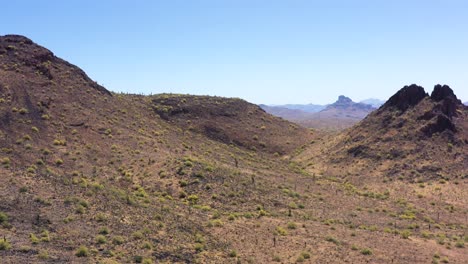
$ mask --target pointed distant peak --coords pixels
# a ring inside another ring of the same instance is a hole
[[[338,98],[337,103],[351,103],[353,102],[350,98],[343,95],[340,95]]]
[[[444,85],[436,84],[433,91],[431,94],[431,99],[437,102],[438,102],[445,99],[445,98],[449,98],[453,99],[458,100],[452,89],[447,85]]]
[[[385,104],[386,107],[395,107],[402,111],[404,111],[411,107],[416,105],[423,99],[429,95],[425,92],[424,88],[415,84],[411,84],[413,85],[405,86],[401,89],[388,100]]]

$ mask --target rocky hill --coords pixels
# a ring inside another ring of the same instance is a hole
[[[297,148],[306,143],[310,133],[305,130],[282,119],[268,114],[260,107],[249,103],[240,99],[232,99],[203,96],[194,96],[164,94],[152,97],[152,105],[154,110],[159,114],[162,119],[178,126],[183,129],[194,131],[202,134],[212,139],[228,144],[233,144],[242,147],[253,149],[257,149],[273,153],[283,154],[292,152]],[[290,139],[295,137],[295,141]]]
[[[436,85],[430,97],[421,86],[411,85],[403,88],[394,95],[381,107],[373,112],[358,124],[335,139],[328,158],[334,163],[345,164],[353,167],[357,170],[375,170],[388,177],[402,177],[414,181],[426,179],[464,178],[468,176],[467,166],[468,158],[464,153],[468,153],[468,108],[461,103],[453,92],[451,88],[445,85]]]

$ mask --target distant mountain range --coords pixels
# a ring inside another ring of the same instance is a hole
[[[373,107],[378,108],[386,102],[384,101],[379,99],[371,98],[369,99],[367,99],[360,101],[360,103],[372,105]]]
[[[309,104],[305,105],[295,104],[269,106],[267,105],[261,105],[259,106],[269,113],[310,128],[324,129],[329,130],[340,130],[351,126],[360,121],[384,102],[377,99],[369,99],[362,101],[367,103],[358,103],[354,102],[348,97],[340,95],[337,101],[331,104],[325,105],[319,105]]]
[[[298,110],[309,113],[314,113],[319,112],[323,110],[328,106],[332,104],[321,105],[319,104],[314,104],[310,103],[312,104],[295,104],[273,105],[261,105],[263,108],[263,106],[268,107],[272,107],[276,109],[281,108],[292,110]],[[361,101],[359,103],[370,105],[376,108],[380,107],[382,105],[386,102],[385,101],[378,99],[373,98],[369,98]]]
[[[307,104],[287,104],[283,105],[272,105],[269,107],[282,108],[293,110],[298,110],[309,113],[314,113],[319,112],[326,108],[327,105]]]

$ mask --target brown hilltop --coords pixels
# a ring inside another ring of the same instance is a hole
[[[284,154],[289,153],[307,142],[310,138],[310,134],[307,130],[282,119],[268,114],[258,106],[236,98],[221,98],[205,96],[193,96],[164,94],[152,97],[152,105],[155,112],[159,114],[161,118],[178,126],[184,129],[191,130],[205,135],[212,139],[220,141],[227,144],[234,144],[241,147],[263,150],[272,153]]]
[[[103,93],[110,95],[110,92],[90,79],[81,69],[55,56],[52,52],[45,48],[36,44],[26,37],[18,35],[7,35],[5,36],[0,36],[0,55],[2,55],[2,61],[4,69],[15,70],[15,71],[28,69],[34,73],[45,77],[50,80],[54,80],[54,78],[61,79],[65,73],[73,77],[80,78],[82,83],[86,84]]]

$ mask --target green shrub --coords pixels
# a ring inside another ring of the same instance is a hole
[[[404,230],[400,232],[401,237],[404,239],[408,239],[411,235],[411,231],[407,230]]]
[[[229,256],[230,257],[232,258],[237,257],[237,252],[235,250],[231,250],[233,251],[230,251]]]
[[[456,242],[455,246],[458,248],[464,248],[464,242],[461,240],[460,240]]]
[[[113,237],[113,241],[112,239],[113,244],[118,245],[120,245],[124,243],[124,238],[121,236],[117,236]]]
[[[0,224],[3,224],[8,222],[8,217],[4,212],[0,212]]]
[[[289,230],[290,229],[296,229],[297,227],[296,223],[292,222],[288,222],[287,226]]]
[[[281,236],[285,236],[287,235],[287,231],[283,228],[279,226],[276,228],[276,230],[277,234]]]
[[[107,243],[107,240],[105,236],[103,235],[98,235],[96,238],[96,243],[100,244],[104,244]]]
[[[49,255],[48,251],[44,250],[40,250],[38,256],[38,258],[42,260],[46,260],[49,259]]]
[[[32,244],[37,244],[41,241],[40,240],[35,234],[31,233],[30,236],[30,240]]]
[[[373,253],[371,249],[367,248],[363,248],[360,252],[362,253],[360,254],[367,255],[372,255],[372,253]]]
[[[1,239],[3,240],[0,240],[0,250],[9,250],[11,248],[11,244],[5,239]]]
[[[41,231],[40,238],[41,236],[40,240],[43,242],[50,242],[50,236],[48,231],[46,230],[45,229],[42,233]]]
[[[89,252],[88,248],[84,246],[80,246],[77,250],[75,254],[78,257],[85,257],[89,256]]]
[[[138,240],[143,238],[144,236],[142,232],[141,231],[137,231],[133,233],[132,236],[133,238]]]
[[[225,224],[221,221],[223,220],[217,219],[213,219],[215,220],[211,220],[208,225],[210,227],[221,227]]]
[[[326,241],[331,242],[337,245],[341,244],[339,243],[341,242],[337,239],[331,236],[327,236],[325,239]]]
[[[99,234],[104,235],[108,235],[110,232],[108,228],[107,227],[103,227],[99,229]]]
[[[153,263],[152,259],[148,258],[144,258],[142,262],[142,264],[153,264]]]
[[[304,252],[301,253],[301,256],[305,259],[310,259],[311,256],[309,252],[304,251]]]

